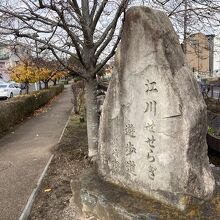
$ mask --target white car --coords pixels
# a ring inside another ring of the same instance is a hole
[[[0,98],[12,98],[14,96],[22,94],[22,92],[20,88],[14,83],[0,83]]]

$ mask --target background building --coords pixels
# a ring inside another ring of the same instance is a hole
[[[10,76],[9,72],[10,68],[11,68],[18,64],[22,58],[27,57],[28,53],[27,47],[26,49],[25,46],[21,45],[15,45],[17,46],[12,45],[0,44],[0,79],[6,81],[10,80]]]
[[[201,33],[197,33],[189,36],[186,41],[186,58],[189,64],[193,71],[205,77],[210,75],[210,50],[209,41],[207,36]]]
[[[10,51],[9,51],[7,46],[3,44],[0,44],[0,78],[7,81],[8,79],[9,81],[9,77],[7,67],[7,63],[9,59],[9,57]]]
[[[220,34],[218,35],[205,35],[201,33],[197,33],[189,36],[186,42],[186,58],[189,64],[193,71],[194,72],[198,74],[202,77],[220,77]]]

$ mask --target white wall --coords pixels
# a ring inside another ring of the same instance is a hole
[[[213,50],[214,48],[213,64],[213,74],[215,77],[217,73],[218,76],[220,73],[220,35],[216,35],[214,38],[214,46]]]

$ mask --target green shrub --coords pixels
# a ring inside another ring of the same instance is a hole
[[[12,127],[16,124],[21,121],[26,117],[32,114],[36,110],[40,107],[44,105],[52,98],[62,92],[64,85],[59,85],[51,87],[48,89],[42,90],[34,92],[32,94],[20,96],[15,97],[4,102],[0,102],[0,136],[2,136],[5,132],[9,131],[11,127]]]
[[[212,127],[208,126],[208,133],[212,135],[215,135],[215,129]]]
[[[65,85],[67,85],[69,83],[68,80],[62,80],[61,83]]]

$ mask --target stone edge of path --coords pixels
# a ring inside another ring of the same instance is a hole
[[[22,212],[21,217],[20,215],[19,220],[27,220],[29,216],[34,202],[38,192],[41,186],[43,180],[46,174],[50,164],[54,156],[54,154],[52,154],[41,175],[39,179],[38,180],[36,188],[33,190],[25,206],[25,207]],[[70,120],[73,109],[72,109],[65,125],[58,141],[59,144],[63,136],[67,126]]]

